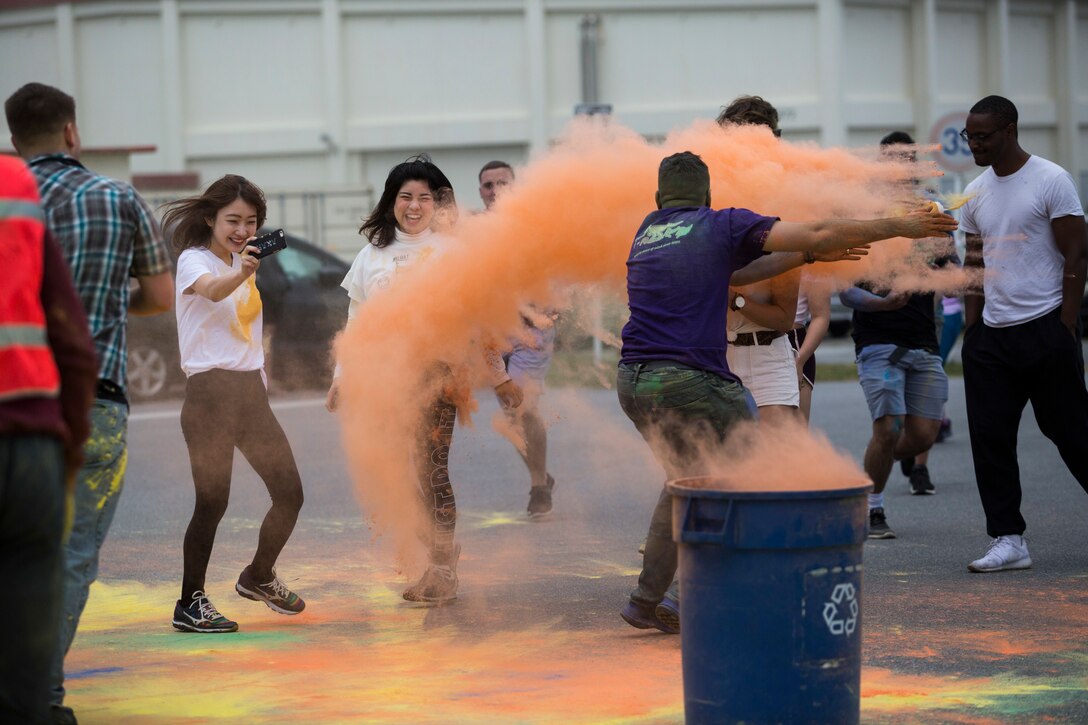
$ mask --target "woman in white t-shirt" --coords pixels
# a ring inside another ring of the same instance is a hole
[[[440,252],[447,240],[434,230],[437,197],[452,198],[452,185],[442,171],[425,156],[418,156],[395,166],[388,175],[381,198],[359,230],[369,241],[358,254],[342,284],[350,296],[348,318],[353,320],[367,300],[388,288],[407,270]],[[424,534],[424,542],[429,549],[430,565],[420,580],[406,589],[402,594],[407,601],[437,603],[455,599],[458,583],[456,568],[460,547],[455,542],[456,505],[447,465],[457,409],[448,392],[458,386],[447,364],[437,360],[425,377],[432,382],[445,378],[449,383],[435,386],[440,392],[422,409],[416,437],[414,464],[422,498],[428,509],[430,528]],[[486,356],[492,383],[504,407],[517,407],[522,399],[521,389],[509,378],[499,352],[488,349]],[[333,412],[339,405],[339,366],[327,396],[327,408]]]
[[[205,576],[217,528],[228,503],[235,447],[239,449],[265,483],[273,503],[261,525],[256,553],[234,587],[240,596],[265,603],[281,615],[301,613],[305,602],[282,583],[273,568],[294,527],[303,499],[301,480],[287,438],[268,404],[262,340],[262,304],[254,277],[260,263],[249,243],[266,219],[266,203],[262,190],[241,176],[227,175],[210,185],[204,194],[172,203],[164,217],[164,227],[174,227],[173,241],[179,251],[176,279],[176,309],[181,365],[188,378],[180,422],[189,454],[196,492],[195,509],[184,538],[184,569],[181,596],[175,607],[173,627],[188,632],[235,632],[239,626],[219,613],[206,595]]]

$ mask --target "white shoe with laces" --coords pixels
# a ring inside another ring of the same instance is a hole
[[[1032,564],[1025,539],[1021,536],[1015,535],[1003,535],[993,539],[986,554],[982,557],[970,563],[968,567],[969,572],[983,573],[1030,568]]]

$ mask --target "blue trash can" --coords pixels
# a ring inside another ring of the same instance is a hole
[[[721,478],[681,478],[667,484],[673,496],[673,533],[679,552],[681,642],[686,721],[688,725],[714,723],[857,723],[859,719],[861,620],[862,548],[867,536],[867,481],[844,489],[795,492],[726,491]]]

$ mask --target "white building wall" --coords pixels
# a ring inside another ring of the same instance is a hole
[[[934,121],[992,92],[1009,96],[1021,108],[1021,140],[1028,150],[1061,162],[1088,188],[1088,0],[764,0],[595,0],[94,0],[43,7],[0,1],[0,92],[4,97],[31,79],[56,85],[74,94],[87,147],[156,146],[156,152],[132,156],[133,173],[198,171],[202,184],[228,171],[242,173],[273,190],[356,190],[364,212],[391,165],[418,151],[428,151],[451,177],[463,203],[477,207],[475,171],[493,157],[523,164],[559,134],[581,97],[580,22],[586,12],[600,15],[598,100],[613,104],[617,120],[652,138],[700,117],[711,117],[737,94],[759,93],[779,107],[786,138],[871,148],[888,130],[906,130],[924,142]]]

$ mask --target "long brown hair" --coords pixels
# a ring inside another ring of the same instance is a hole
[[[203,194],[167,203],[161,226],[172,231],[173,245],[178,253],[188,248],[208,245],[210,241],[210,229],[209,220],[214,220],[219,210],[240,199],[253,206],[257,213],[257,229],[265,223],[267,207],[265,197],[260,188],[242,176],[229,174],[213,182]]]

